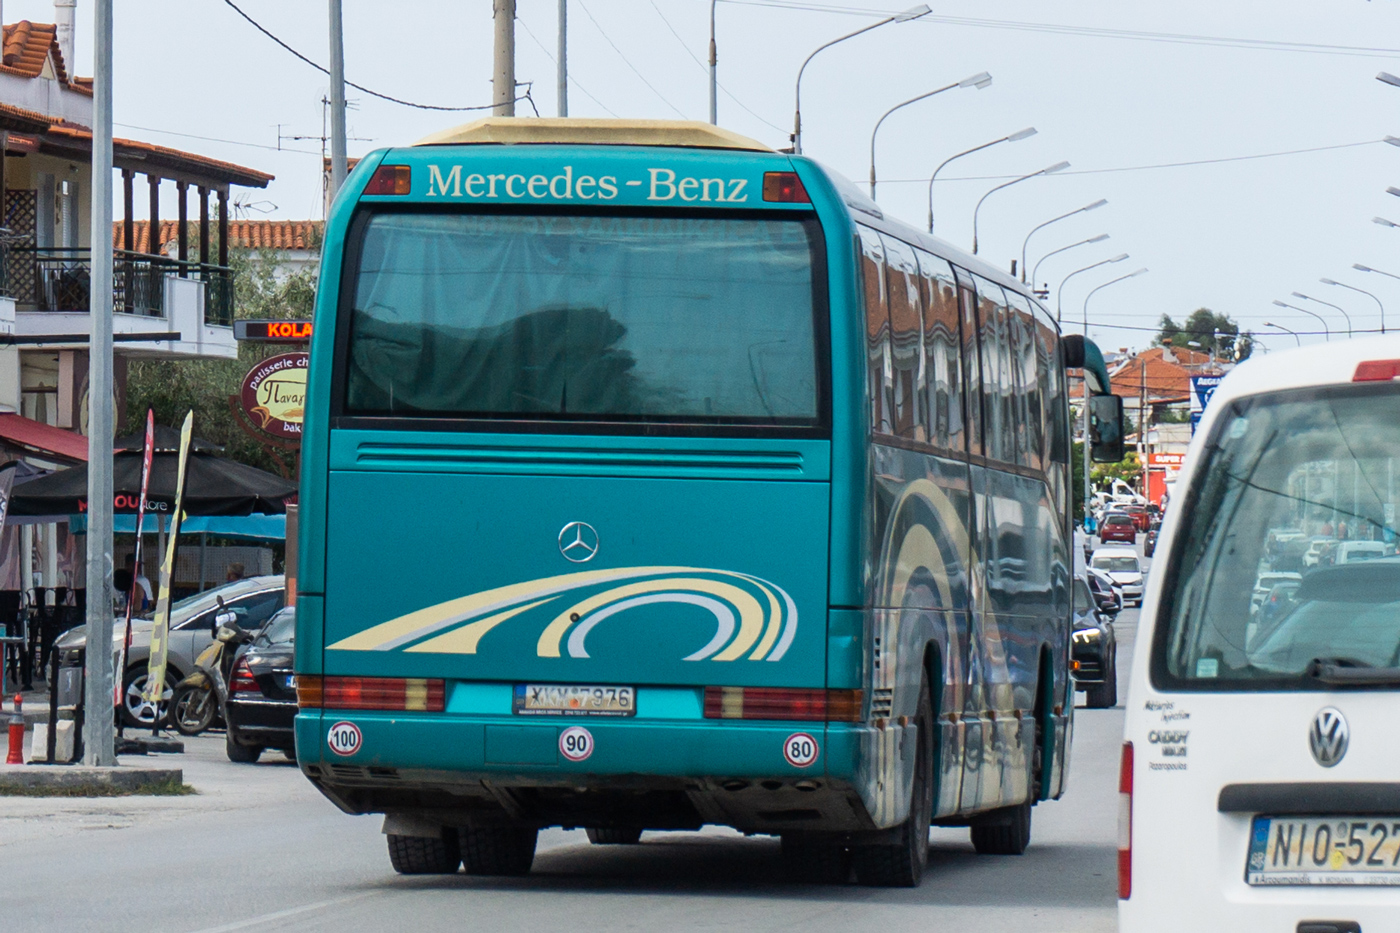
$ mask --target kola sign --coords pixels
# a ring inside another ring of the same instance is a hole
[[[303,351],[273,356],[258,363],[244,378],[240,394],[241,407],[261,430],[277,438],[300,440],[305,406],[309,355]]]

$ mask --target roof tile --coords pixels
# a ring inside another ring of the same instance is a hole
[[[323,222],[304,220],[231,220],[229,224],[230,246],[253,249],[314,249],[320,241]],[[149,252],[149,221],[133,221],[134,249],[139,252]],[[178,241],[178,223],[173,220],[161,220],[159,241],[162,247]],[[115,221],[113,225],[113,244],[115,248],[123,248],[123,221]],[[191,236],[197,236],[199,225],[198,221],[190,221]]]

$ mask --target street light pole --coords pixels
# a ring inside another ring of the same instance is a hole
[[[1091,468],[1091,444],[1088,381],[1085,377],[1084,384],[1083,410],[1084,416],[1083,441],[1084,457],[1084,511],[1088,514],[1092,497]],[[1083,303],[1083,338],[1088,341],[1088,321],[1087,310],[1090,300],[1096,292],[1115,284],[1144,274],[1149,270],[1145,267],[1098,285],[1087,294]],[[1143,431],[1143,426],[1139,424],[1139,432]]]
[[[86,560],[86,633],[88,649],[85,653],[85,763],[90,766],[115,766],[114,681],[112,646],[113,502],[113,251],[105,246],[105,238],[94,237],[90,272],[89,417],[88,526]],[[104,232],[111,229],[113,153],[112,134],[113,0],[94,0],[95,48],[93,95],[91,229]]]
[[[330,28],[330,65],[329,69],[331,122],[331,183],[330,197],[332,201],[345,180],[348,171],[346,143],[346,113],[342,16],[341,0],[329,0]]]
[[[1327,323],[1326,319],[1319,314],[1308,309],[1285,303],[1279,300],[1272,300],[1274,305],[1280,307],[1302,312],[1311,316],[1318,320],[1322,325],[1324,329],[1325,340],[1330,342],[1330,328]]]
[[[1335,304],[1317,299],[1295,291],[1291,296],[1298,298],[1311,301],[1331,307],[1339,311],[1344,317],[1347,323],[1347,333],[1350,340],[1353,336],[1352,323],[1348,313],[1342,307]]]
[[[993,188],[984,194],[977,204],[974,211],[972,251],[975,256],[978,252],[978,222],[981,206],[990,195],[998,191],[1038,176],[1053,174],[1069,167],[1070,163],[1066,161],[1062,161],[1046,168],[1017,178]]]
[[[796,77],[795,92],[794,130],[792,136],[794,154],[802,155],[801,138],[800,88],[802,77],[805,69],[814,57],[822,51],[844,41],[890,23],[911,21],[931,13],[931,9],[926,3],[921,5],[888,17],[832,40],[820,46],[805,58]]]
[[[1124,253],[1116,256],[1073,271],[1063,278],[1057,292],[1057,305],[1056,316],[1057,322],[1062,321],[1062,308],[1063,288],[1070,279],[1079,274],[1107,264],[1119,262],[1128,259],[1130,254]]]
[[[951,89],[962,87],[974,87],[980,90],[992,84],[992,76],[985,71],[978,74],[907,100],[889,109],[880,117],[872,131],[870,149],[870,196],[873,201],[876,197],[876,152],[875,147],[877,134],[885,119],[899,109]]]
[[[933,186],[939,172],[950,163],[962,157],[988,148],[1001,143],[1018,141],[1036,135],[1037,131],[1034,127],[1029,127],[1003,137],[958,153],[944,160],[935,170],[929,180],[928,189],[928,230],[931,235],[934,231]]]
[[[719,0],[711,0],[710,9],[709,73],[709,109],[710,121],[711,125],[717,125],[717,55],[716,32],[716,5]],[[562,4],[566,0],[560,0]]]
[[[1368,272],[1379,274],[1395,279],[1400,279],[1400,276],[1396,275],[1359,264],[1354,263],[1352,267],[1357,271]],[[1375,296],[1368,292],[1362,292],[1376,300],[1381,309],[1381,333],[1385,335],[1386,329],[1383,304],[1381,305],[1379,299]],[[1353,290],[1362,291],[1359,288]],[[1351,286],[1343,286],[1347,287],[1355,288]]]
[[[1300,348],[1301,342],[1299,335],[1295,331],[1270,322],[1264,322],[1264,327],[1271,327],[1289,334],[1295,337],[1295,341]]]
[[[564,118],[568,116],[567,53],[567,8],[568,0],[558,0],[557,72],[557,109],[559,117]],[[713,110],[713,98],[711,105]]]
[[[1053,256],[1084,245],[1093,244],[1106,241],[1111,237],[1107,234],[1102,234],[1053,250],[1040,258],[1031,272],[1030,283],[1034,288],[1034,282],[1041,264]]]
[[[1021,258],[1021,281],[1026,283],[1027,248],[1030,240],[1036,232],[1059,221],[1081,213],[1091,211],[1106,205],[1109,202],[1105,199],[1101,199],[1093,203],[1058,216],[1034,227],[1027,235],[1023,243]]]

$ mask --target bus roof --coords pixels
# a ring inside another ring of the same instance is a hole
[[[594,118],[564,118],[489,117],[430,135],[416,142],[415,146],[491,144],[585,144],[727,149],[767,152],[775,151],[754,140],[710,124],[696,121],[638,120]]]

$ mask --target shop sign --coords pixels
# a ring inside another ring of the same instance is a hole
[[[243,379],[239,400],[242,408],[261,431],[278,438],[300,440],[305,406],[309,353],[295,352],[270,357],[258,363]]]
[[[1152,468],[1174,468],[1179,469],[1183,462],[1185,457],[1185,453],[1148,453],[1148,465]]]

